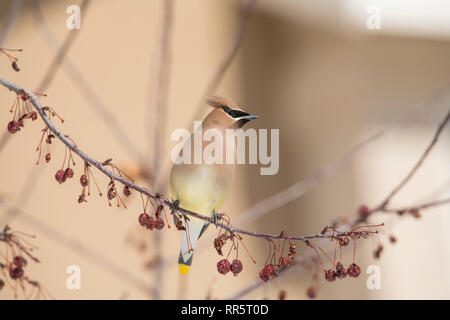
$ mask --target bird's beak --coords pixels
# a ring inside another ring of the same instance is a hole
[[[239,120],[244,119],[249,121],[254,120],[259,118],[258,115],[253,114],[250,114],[243,116],[239,118]]]

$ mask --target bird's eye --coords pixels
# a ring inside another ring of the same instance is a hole
[[[222,108],[227,114],[233,118],[238,118],[249,115],[248,114],[248,113],[238,110],[234,110],[226,106],[222,106]]]

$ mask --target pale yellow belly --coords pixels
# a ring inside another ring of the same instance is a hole
[[[180,206],[185,209],[209,216],[211,215],[213,211],[217,211],[222,207],[232,183],[234,176],[234,166],[230,165],[221,166],[219,171],[217,165],[185,165],[184,164],[174,166],[171,173],[171,189],[173,200],[179,200]]]

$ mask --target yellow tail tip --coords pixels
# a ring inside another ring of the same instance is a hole
[[[186,275],[190,267],[190,266],[183,264],[179,264],[179,270],[182,275]]]

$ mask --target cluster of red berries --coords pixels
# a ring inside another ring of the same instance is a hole
[[[73,178],[74,174],[74,173],[73,169],[69,168],[64,169],[66,170],[61,169],[56,172],[55,177],[56,181],[61,184],[65,182],[67,178]]]
[[[217,264],[217,269],[219,273],[224,275],[231,271],[235,277],[236,276],[243,270],[243,265],[241,261],[237,259],[234,259],[231,263],[226,259],[221,259]]]
[[[9,112],[13,113],[13,119],[7,125],[7,130],[10,134],[14,134],[18,132],[23,126],[24,128],[24,123],[25,119],[30,119],[34,122],[38,117],[37,112],[32,110],[32,109],[28,102],[29,95],[22,90],[17,94],[17,95]]]
[[[266,282],[272,278],[278,277],[277,276],[278,268],[280,268],[276,265],[270,264],[266,264],[263,269],[259,272],[259,276],[262,281]]]
[[[164,209],[164,205],[158,205],[155,211],[155,217],[151,216],[145,212],[140,214],[138,218],[139,224],[149,230],[154,230],[152,229],[160,230],[164,228],[165,224],[164,220],[162,219],[161,214]]]
[[[265,265],[261,271],[260,269],[259,275],[260,279],[266,282],[271,279],[277,276],[279,269],[285,267],[289,267],[294,259],[296,254],[296,244],[290,240],[287,234],[283,231],[280,235],[280,238],[277,245],[274,241],[270,240],[271,246],[273,246],[273,252],[272,256],[269,255],[271,263]],[[287,257],[284,256],[284,249],[286,242],[288,240],[289,245]],[[282,247],[280,241],[280,240],[284,240]],[[279,256],[277,261],[276,256]]]
[[[335,266],[335,270],[331,269],[325,271],[324,274],[325,279],[329,282],[332,282],[336,280],[336,278],[342,279],[346,278],[347,275],[352,278],[357,278],[361,274],[361,270],[359,266],[354,263],[350,264],[348,268],[346,270],[345,268],[341,262],[337,262]]]
[[[15,280],[22,278],[24,275],[24,271],[23,269],[27,263],[26,259],[21,256],[15,256],[10,267],[9,274],[12,279]]]

